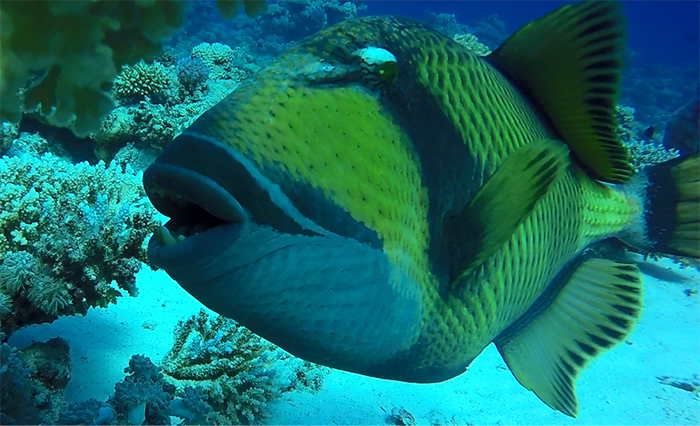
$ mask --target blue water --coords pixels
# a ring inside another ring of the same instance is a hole
[[[623,5],[628,27],[628,47],[639,55],[632,64],[639,66],[662,64],[668,66],[697,66],[700,56],[699,36],[700,2],[696,1],[623,1]],[[472,24],[490,15],[495,14],[506,23],[508,32],[512,32],[528,22],[541,16],[568,2],[560,1],[408,1],[404,2],[390,1],[373,1],[368,3],[368,9],[361,14],[395,14],[421,20],[429,12],[455,14],[459,23]]]

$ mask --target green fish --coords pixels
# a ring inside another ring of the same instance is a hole
[[[603,257],[590,248],[611,237],[648,251],[700,258],[700,156],[693,155],[632,173],[627,151],[616,136],[615,108],[622,65],[624,22],[620,6],[607,1],[569,4],[523,27],[488,57],[478,57],[461,45],[418,22],[396,17],[367,17],[339,23],[301,41],[247,81],[179,136],[144,173],[144,186],[154,206],[171,219],[150,239],[149,258],[199,301],[295,355],[316,363],[369,376],[411,382],[439,382],[459,375],[493,341],[518,381],[553,409],[576,416],[575,378],[591,359],[626,338],[640,314],[642,293],[640,273],[633,262]]]

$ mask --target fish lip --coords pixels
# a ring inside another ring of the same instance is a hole
[[[148,258],[154,265],[166,271],[170,274],[179,276],[185,273],[189,282],[200,282],[210,278],[208,273],[219,269],[216,264],[221,254],[233,243],[240,238],[244,228],[244,223],[224,223],[187,237],[183,240],[173,244],[162,244],[155,232],[151,237],[147,248]],[[173,219],[162,225],[170,230],[178,225]]]
[[[143,176],[144,188],[148,197],[156,209],[176,222],[197,223],[196,215],[205,212],[212,217],[206,219],[216,219],[224,223],[237,223],[246,221],[248,217],[247,213],[233,195],[211,178],[190,168],[174,164],[156,162],[146,169]]]
[[[148,247],[148,256],[152,263],[159,267],[171,271],[200,269],[195,267],[212,262],[220,251],[224,249],[239,237],[244,224],[248,221],[248,214],[233,195],[211,178],[190,168],[185,164],[175,164],[156,161],[144,171],[143,180],[146,193],[155,208],[170,219],[164,226],[171,239],[175,238],[177,242],[165,243],[159,237],[165,230],[159,230],[151,237]],[[177,239],[180,234],[185,239]]]

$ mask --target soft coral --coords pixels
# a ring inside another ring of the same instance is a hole
[[[149,358],[142,355],[134,355],[129,362],[129,367],[125,368],[124,372],[130,375],[115,385],[115,394],[107,401],[115,410],[118,417],[125,417],[129,424],[139,425],[145,422],[149,424],[169,424],[168,405],[173,398],[175,387],[163,380],[163,376],[155,365],[151,362]]]

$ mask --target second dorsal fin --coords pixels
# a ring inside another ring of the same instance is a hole
[[[624,183],[634,174],[629,162],[629,152],[616,135],[617,122],[614,115],[622,66],[622,56],[624,48],[624,21],[620,4],[605,1],[597,2],[591,1],[566,5],[549,14],[522,27],[489,56],[489,61],[507,75],[533,101],[540,106],[555,128],[592,178],[611,183]]]

